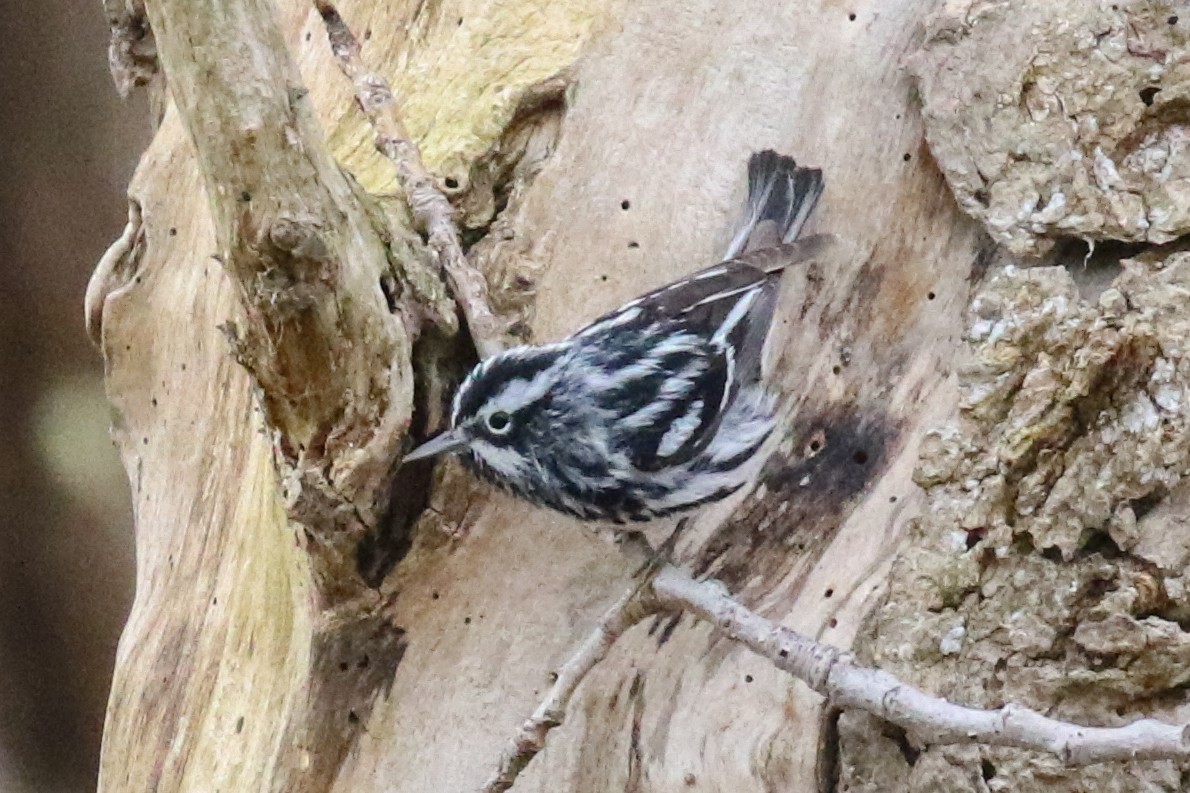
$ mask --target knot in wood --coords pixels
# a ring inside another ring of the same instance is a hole
[[[304,213],[293,215],[283,214],[269,226],[268,239],[278,250],[296,258],[321,262],[327,261],[330,257],[329,249],[322,235],[323,225],[319,217]]]

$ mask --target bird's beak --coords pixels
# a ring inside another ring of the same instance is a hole
[[[457,428],[443,433],[419,446],[404,456],[402,463],[406,463],[460,450],[467,445],[467,439],[461,430]]]

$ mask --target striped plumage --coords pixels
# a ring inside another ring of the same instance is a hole
[[[639,297],[557,343],[513,348],[478,364],[463,382],[454,398],[450,430],[407,456],[406,460],[459,450],[467,466],[478,475],[530,501],[584,519],[618,522],[650,520],[722,499],[754,478],[763,458],[757,453],[773,429],[774,400],[761,385],[762,352],[772,319],[781,270],[816,253],[823,238],[795,241],[822,192],[821,172],[797,167],[793,159],[767,150],[753,155],[749,163],[749,197],[744,220],[723,262]]]

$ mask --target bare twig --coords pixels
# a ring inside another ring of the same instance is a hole
[[[597,664],[604,659],[618,638],[631,627],[657,611],[657,604],[651,596],[652,571],[648,571],[641,583],[626,593],[602,617],[596,627],[575,654],[561,668],[551,689],[530,718],[524,722],[502,757],[498,768],[482,788],[482,793],[502,793],[510,789],[519,775],[533,758],[544,748],[548,732],[563,723],[567,706],[580,683]]]
[[[482,793],[501,793],[510,789],[523,769],[543,749],[549,731],[563,722],[569,701],[584,677],[607,655],[615,641],[633,625],[648,616],[663,611],[692,614],[799,679],[840,707],[864,710],[903,728],[923,744],[979,743],[1043,751],[1054,755],[1067,765],[1080,766],[1113,761],[1169,759],[1190,759],[1190,725],[1174,725],[1146,718],[1118,728],[1085,727],[1052,719],[1014,703],[992,710],[964,707],[927,694],[883,671],[863,668],[851,654],[818,642],[757,615],[732,598],[718,581],[698,581],[673,565],[661,563],[654,554],[645,578],[608,610],[590,636],[562,669],[544,701],[522,726],[501,759],[499,767],[482,789]]]
[[[718,583],[697,581],[673,566],[665,566],[653,580],[653,591],[663,609],[692,613],[802,681],[840,707],[861,709],[901,726],[924,744],[980,743],[1050,752],[1067,765],[1080,766],[1111,761],[1190,758],[1190,725],[1172,725],[1152,719],[1144,719],[1116,728],[1085,727],[1055,720],[1016,704],[988,710],[959,706],[902,682],[888,673],[859,666],[851,654],[817,642],[755,614],[730,597]]]
[[[362,62],[360,44],[330,0],[315,0],[315,5],[324,22],[331,48],[342,70],[355,86],[357,99],[375,131],[375,147],[395,165],[399,182],[406,195],[415,221],[425,233],[444,270],[466,319],[473,340],[480,357],[486,358],[500,351],[504,346],[500,325],[490,306],[486,281],[480,273],[466,260],[453,219],[453,208],[423,165],[419,148],[410,138],[399,117],[396,102],[388,82],[379,73],[369,70]]]

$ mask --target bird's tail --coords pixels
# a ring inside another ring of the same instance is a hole
[[[770,150],[752,153],[748,166],[748,198],[744,218],[724,257],[729,260],[746,251],[755,250],[791,242],[798,237],[805,223],[812,213],[824,189],[824,183],[821,170],[799,167],[793,158]]]

